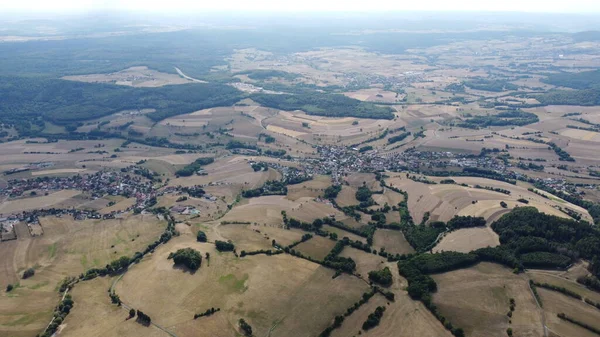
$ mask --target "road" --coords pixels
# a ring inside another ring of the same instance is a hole
[[[196,79],[189,76],[183,73],[179,68],[175,67],[174,67],[178,74],[184,78],[197,83],[208,83],[208,82]]]

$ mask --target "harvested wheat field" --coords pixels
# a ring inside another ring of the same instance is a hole
[[[234,242],[238,251],[244,250],[248,252],[250,251],[274,249],[272,246],[272,240],[276,240],[280,245],[286,246],[300,240],[304,233],[299,230],[287,230],[280,227],[264,226],[258,226],[238,224],[229,224],[227,225],[221,225],[216,228],[218,239],[223,239],[230,240]],[[212,237],[208,234],[209,239]]]
[[[165,224],[153,215],[137,215],[124,219],[75,221],[70,218],[45,217],[40,219],[44,234],[35,238],[24,234],[19,236],[19,240],[0,243],[0,250],[7,249],[6,254],[0,254],[0,273],[0,285],[4,289],[8,283],[15,283],[26,268],[34,267],[36,271],[34,276],[25,280],[19,280],[19,286],[8,294],[2,293],[3,298],[0,302],[0,334],[7,330],[12,335],[32,336],[42,330],[48,323],[52,315],[52,310],[59,300],[59,294],[56,289],[60,282],[67,276],[76,276],[92,267],[103,267],[109,262],[123,255],[131,256],[137,251],[141,251],[151,242],[155,241],[164,230]],[[19,317],[13,314],[19,312]]]
[[[384,247],[386,252],[394,254],[407,254],[414,253],[414,250],[406,240],[403,233],[400,231],[394,230],[380,229],[375,232],[373,240],[374,247],[378,250]]]
[[[296,200],[302,197],[311,197],[315,198],[323,195],[324,190],[331,185],[331,179],[329,176],[319,175],[321,176],[316,176],[311,180],[307,181],[297,184],[287,186],[288,191],[287,198],[291,200]]]
[[[353,277],[345,275],[332,279],[333,272],[314,263],[285,254],[273,256],[259,255],[237,258],[231,253],[218,253],[212,244],[197,243],[192,236],[183,236],[172,239],[167,245],[158,247],[154,253],[132,268],[115,287],[123,302],[145,311],[156,323],[173,331],[179,336],[228,336],[235,335],[238,320],[243,317],[252,326],[255,335],[267,335],[267,331],[273,327],[272,334],[302,336],[314,336],[321,332],[335,316],[341,314],[368,289],[368,285]],[[173,267],[173,261],[166,259],[170,252],[186,246],[211,254],[210,263],[204,260],[198,272],[192,273]],[[206,318],[193,319],[194,313],[202,312],[211,306],[222,310],[208,318],[208,324],[204,324]]]
[[[385,290],[395,293],[395,302],[386,301],[381,295],[376,295],[369,300],[370,301],[345,320],[340,328],[335,330],[332,335],[337,337],[362,335],[371,336],[382,336],[386,337],[405,336],[448,337],[452,336],[434,316],[426,309],[422,303],[411,299],[406,292],[407,281],[399,275],[396,264],[387,262],[381,264],[377,269],[389,267],[392,272],[393,278],[393,284]],[[384,306],[386,309],[379,325],[374,328],[367,331],[361,331],[362,323],[365,321],[369,314],[373,312],[377,306]]]
[[[527,270],[527,274],[530,278],[536,282],[541,283],[546,283],[557,286],[563,287],[595,302],[600,302],[600,293],[593,291],[578,283],[577,283],[575,278],[571,279],[568,279],[563,276],[567,273],[564,271],[540,270],[532,269]]]
[[[302,221],[311,222],[315,219],[334,215],[339,219],[344,219],[345,215],[328,204],[316,201],[314,199],[305,197],[292,201],[283,196],[274,195],[251,198],[246,201],[239,204],[226,214],[220,221],[236,222],[249,222],[258,224],[275,225],[281,225],[283,222],[281,211],[286,211],[288,218],[295,218]]]
[[[564,313],[568,316],[597,329],[600,329],[600,311],[594,307],[580,300],[575,299],[555,291],[545,289],[538,287],[537,290],[541,298],[546,318],[546,323],[550,331],[561,336],[575,336],[588,337],[598,336],[595,333],[571,323],[557,317],[557,313]]]
[[[104,336],[114,336],[155,337],[164,336],[166,333],[153,326],[145,326],[137,322],[135,318],[129,319],[129,311],[125,308],[112,304],[107,292],[115,278],[104,277],[78,283],[71,292],[71,295],[75,305],[65,320],[60,332],[60,336],[93,336],[97,337]]]
[[[350,247],[345,247],[339,255],[339,256],[344,257],[349,257],[353,259],[356,263],[356,273],[366,279],[370,271],[382,269],[387,261],[386,258],[380,256],[376,254],[369,253]]]
[[[368,187],[372,191],[382,191],[382,187],[381,187],[379,182],[377,181],[374,173],[354,173],[346,177],[345,181],[348,182],[351,187],[358,188],[364,185]]]
[[[48,208],[81,194],[81,191],[71,190],[63,190],[61,191],[55,192],[45,196],[33,197],[4,201],[0,206],[0,213],[4,213],[8,214],[30,210],[44,208]]]
[[[294,248],[297,252],[298,251],[304,255],[317,260],[323,260],[332,249],[335,246],[336,242],[327,238],[319,236],[314,236],[307,241],[301,243]]]
[[[447,177],[454,180],[457,184],[427,184],[411,180],[404,174],[394,174],[385,180],[387,184],[408,192],[408,205],[412,216],[418,223],[426,211],[431,213],[430,221],[448,221],[455,215],[463,215],[482,216],[489,222],[497,219],[502,214],[513,208],[526,205],[517,201],[520,197],[529,201],[528,206],[533,206],[545,213],[562,217],[569,217],[556,208],[561,207],[567,207],[581,214],[586,219],[591,219],[587,211],[582,208],[555,197],[547,199],[527,190],[526,187],[483,178],[465,177]],[[500,188],[510,191],[510,195],[481,188],[474,188],[475,185],[492,188]],[[436,181],[448,178],[430,177],[424,177],[429,180]],[[501,200],[507,203],[507,208],[503,208],[500,204]],[[467,188],[458,184],[468,184]]]
[[[465,228],[454,231],[445,235],[442,239],[433,249],[434,252],[449,251],[456,251],[466,253],[480,248],[489,247],[494,247],[500,245],[499,237],[490,227],[482,227],[480,228]]]
[[[111,206],[109,206],[100,210],[99,213],[104,214],[108,214],[112,212],[123,211],[135,205],[137,199],[133,198],[127,198],[122,200],[121,200]]]
[[[356,198],[355,196],[356,192],[356,188],[344,185],[342,185],[342,188],[335,200],[340,207],[356,205],[360,203],[359,202]]]
[[[502,337],[506,336],[506,329],[511,328],[521,336],[543,336],[542,316],[532,294],[529,289],[528,280],[525,276],[513,274],[511,270],[500,265],[482,262],[472,267],[439,274],[433,276],[438,286],[438,290],[433,296],[433,301],[444,316],[452,322],[454,326],[463,328],[467,336],[495,336]],[[511,297],[516,301],[516,308],[513,314],[511,324],[506,314],[509,310]]]

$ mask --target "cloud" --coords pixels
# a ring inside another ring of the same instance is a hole
[[[62,0],[48,1],[44,0],[0,0],[0,8],[7,10],[32,11],[78,11],[111,10],[145,11],[154,12],[181,12],[222,11],[283,11],[287,12],[304,11],[345,11],[350,12],[407,11],[419,10],[428,11],[494,11],[571,13],[576,12],[600,12],[600,1],[594,0],[549,1],[535,0],[505,0],[501,1],[479,0],[456,0],[452,1],[442,0],[418,1],[380,0],[308,0],[296,1],[274,0],[220,0],[216,1],[206,0]]]

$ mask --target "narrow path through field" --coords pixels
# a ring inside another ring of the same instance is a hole
[[[540,311],[542,320],[543,329],[544,333],[544,337],[548,337],[548,329],[546,324],[545,313],[536,296],[535,295],[531,286],[531,283],[528,282],[528,285],[530,292],[534,299],[538,308],[538,311]]]

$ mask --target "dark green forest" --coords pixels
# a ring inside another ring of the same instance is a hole
[[[231,105],[243,97],[242,93],[230,86],[218,84],[202,84],[198,83],[154,88],[135,88],[106,84],[94,84],[52,79],[36,79],[20,77],[0,77],[0,96],[2,100],[0,107],[0,122],[15,125],[20,133],[26,135],[35,129],[32,125],[43,125],[43,121],[49,121],[62,125],[72,124],[109,115],[120,111],[132,109],[155,108],[155,112],[146,115],[157,122],[170,116],[187,113],[206,108]]]
[[[278,109],[291,111],[296,110],[301,110],[310,115],[317,115],[331,117],[353,117],[383,119],[393,119],[394,115],[391,108],[387,107],[380,107],[370,103],[364,102],[339,94],[331,94],[314,93],[310,94],[280,95],[258,94],[250,96],[253,100],[262,105]]]
[[[576,89],[600,89],[600,70],[596,70],[594,71],[590,71],[575,73],[568,72],[562,73],[553,74],[549,75],[546,79],[543,79],[543,82],[557,86],[561,86]]]

